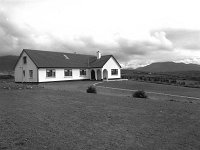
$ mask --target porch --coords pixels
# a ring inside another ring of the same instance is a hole
[[[108,78],[108,70],[106,69],[98,68],[94,68],[89,70],[90,76],[90,80],[107,80]]]

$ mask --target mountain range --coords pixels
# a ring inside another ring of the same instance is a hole
[[[157,62],[146,66],[137,68],[136,70],[138,71],[151,72],[170,72],[185,71],[200,71],[200,65],[194,64],[177,63],[174,62]]]
[[[0,72],[10,72],[14,71],[14,67],[16,63],[19,56],[14,56],[8,55],[10,56],[0,56]]]
[[[148,72],[167,72],[184,71],[200,71],[200,65],[194,64],[177,63],[173,62],[158,62],[142,67],[140,67],[134,70]],[[14,67],[16,63],[19,56],[14,56],[8,55],[10,56],[0,56],[0,73],[3,72],[10,72],[14,71]]]

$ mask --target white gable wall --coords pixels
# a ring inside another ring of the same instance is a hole
[[[23,52],[15,68],[15,82],[37,82],[37,68],[36,66],[30,58],[25,52]],[[30,78],[29,74],[29,70],[33,70],[33,78]],[[25,65],[23,62],[23,58],[25,55],[27,59],[27,63]],[[25,70],[25,77],[23,74],[23,70]]]
[[[120,67],[116,61],[115,61],[113,57],[111,57],[106,63],[103,67],[102,70],[102,76],[103,74],[103,70],[106,69],[107,69],[108,73],[108,79],[122,78],[121,77],[121,71]],[[111,69],[118,69],[118,75],[111,75]]]
[[[65,77],[64,74],[64,69],[52,68],[50,69],[55,69],[56,73],[56,76],[54,77],[46,77],[46,68],[40,68],[39,70],[38,68],[39,82],[45,82],[58,81],[73,80],[79,80],[90,79],[90,73],[88,69],[86,69],[86,76],[80,76],[80,69],[72,69],[72,76],[70,77]]]

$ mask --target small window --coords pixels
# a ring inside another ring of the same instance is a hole
[[[46,77],[55,77],[55,69],[47,69],[46,72]]]
[[[72,76],[72,70],[70,69],[65,69],[64,71],[64,75],[67,76]]]
[[[23,70],[23,75],[25,78],[25,70]]]
[[[85,69],[81,69],[80,72],[81,77],[82,76],[86,76],[86,70]]]
[[[33,78],[33,70],[29,70],[29,77],[32,78]]]
[[[118,75],[118,69],[111,69],[111,74],[114,75]]]
[[[26,64],[27,62],[27,57],[25,55],[23,58],[23,63]]]

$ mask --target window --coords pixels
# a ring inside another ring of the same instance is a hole
[[[66,55],[64,55],[65,59],[69,59],[70,58]]]
[[[111,69],[111,74],[114,75],[118,75],[118,69]]]
[[[55,69],[47,69],[46,72],[46,77],[55,77]]]
[[[23,75],[25,78],[25,70],[23,70]]]
[[[70,69],[65,69],[64,71],[64,75],[67,76],[72,76],[72,70]]]
[[[25,55],[23,58],[23,63],[26,64],[27,62],[27,57]]]
[[[33,78],[33,70],[29,70],[29,77],[32,78]]]
[[[80,73],[81,76],[85,76],[86,74],[86,70],[85,69],[81,69],[80,72]]]

